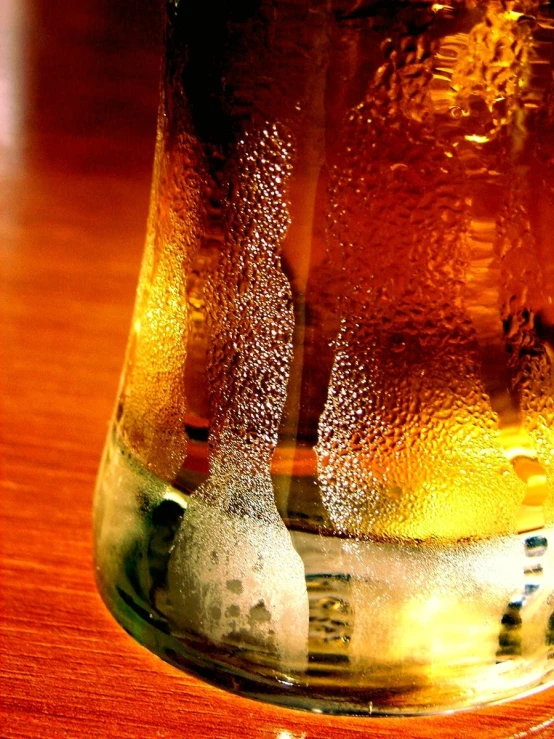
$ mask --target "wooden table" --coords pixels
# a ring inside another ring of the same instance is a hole
[[[159,49],[157,0],[0,0],[0,203],[2,423],[1,646],[0,737],[14,737],[188,737],[270,739],[308,739],[368,737],[538,739],[554,736],[554,690],[490,709],[452,716],[417,719],[365,719],[327,718],[270,707],[224,693],[166,665],[127,636],[104,608],[93,583],[91,552],[91,502],[94,480],[121,369],[143,241],[154,142]]]

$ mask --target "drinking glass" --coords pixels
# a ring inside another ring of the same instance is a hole
[[[318,712],[365,714],[417,714],[459,709],[502,700],[546,685],[554,677],[554,247],[554,7],[534,0],[355,0],[166,0],[165,57],[147,238],[121,386],[97,485],[95,504],[96,569],[100,592],[118,621],[143,644],[177,666],[245,695]]]

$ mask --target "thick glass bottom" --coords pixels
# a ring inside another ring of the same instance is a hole
[[[278,515],[261,519],[230,513],[179,491],[151,475],[119,445],[109,445],[99,479],[95,510],[97,580],[104,600],[120,624],[140,642],[167,661],[224,688],[256,699],[322,713],[393,715],[426,714],[465,709],[508,699],[554,682],[554,532],[549,530],[488,540],[450,544],[392,543],[350,540],[287,529]]]

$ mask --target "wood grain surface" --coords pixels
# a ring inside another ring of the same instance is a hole
[[[309,739],[370,737],[530,739],[554,738],[554,690],[488,709],[458,715],[416,719],[361,719],[324,717],[270,707],[224,693],[165,664],[127,636],[104,608],[93,583],[91,552],[91,503],[94,480],[121,369],[142,247],[153,154],[159,51],[157,0],[0,0],[0,267],[2,407],[1,438],[2,465],[0,737],[26,737],[184,737],[276,739]]]

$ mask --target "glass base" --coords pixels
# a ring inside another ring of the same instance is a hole
[[[216,685],[249,697],[318,713],[365,715],[418,715],[460,710],[503,701],[554,682],[554,532],[549,530],[482,541],[449,544],[389,543],[343,539],[287,529],[278,515],[269,521],[234,515],[185,494],[151,475],[119,444],[109,444],[98,483],[95,510],[97,579],[100,591],[112,614],[131,635],[165,660]]]

